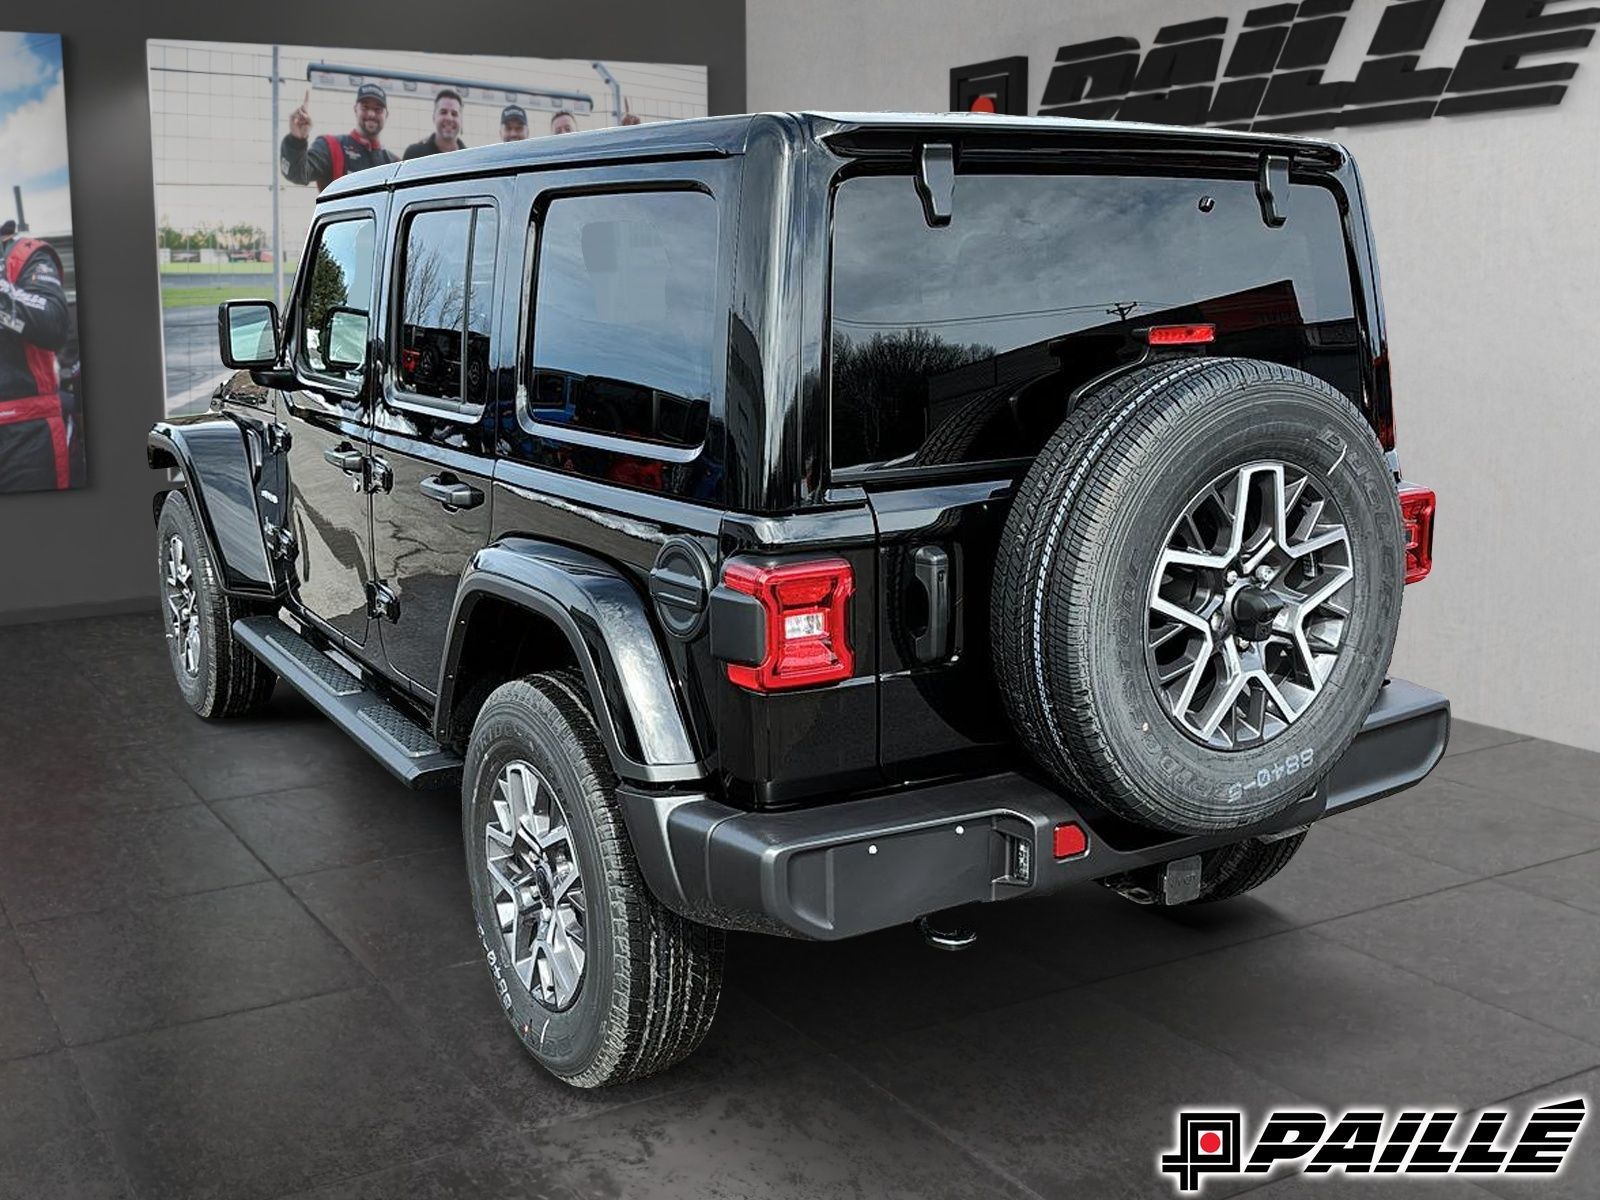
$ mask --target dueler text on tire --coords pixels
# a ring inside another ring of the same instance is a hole
[[[1376,697],[1393,651],[1403,584],[1403,540],[1394,481],[1371,429],[1348,399],[1322,380],[1293,369],[1253,360],[1192,358],[1142,367],[1089,394],[1046,446],[1022,482],[1005,526],[992,599],[992,637],[1001,692],[1021,741],[1063,785],[1132,820],[1170,831],[1200,833],[1248,826],[1283,810],[1310,793],[1350,744]]]
[[[572,1085],[590,1087],[625,1082],[662,1071],[693,1052],[709,1030],[720,997],[724,934],[688,921],[659,905],[640,875],[614,793],[615,782],[579,677],[559,671],[505,683],[490,694],[474,722],[464,770],[464,833],[474,911],[488,966],[503,1009],[524,1046],[546,1068]]]
[[[158,578],[166,636],[175,679],[187,703],[200,717],[213,718],[246,715],[261,709],[270,698],[277,677],[232,637],[233,620],[271,610],[271,606],[234,599],[225,594],[187,498],[180,490],[167,493],[158,518]]]

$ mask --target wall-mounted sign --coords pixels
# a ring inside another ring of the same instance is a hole
[[[1355,78],[1330,81],[1323,76],[1343,33],[1353,0],[1301,0],[1247,11],[1224,61],[1229,22],[1225,16],[1191,21],[1160,28],[1147,51],[1134,36],[1107,37],[1060,47],[1039,107],[1040,115],[1129,120],[1289,132],[1556,105],[1579,67],[1572,61],[1547,61],[1550,55],[1586,49],[1600,24],[1600,8],[1565,8],[1565,0],[1485,0],[1453,67],[1419,68],[1421,53],[1429,44],[1446,0],[1400,0],[1385,7]],[[1026,59],[1019,57],[955,68],[951,73],[951,109],[1027,113]]]

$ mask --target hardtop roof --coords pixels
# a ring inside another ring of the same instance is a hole
[[[1234,148],[1290,148],[1342,152],[1335,144],[1322,140],[1276,134],[1116,121],[968,113],[800,111],[718,116],[614,127],[467,148],[369,169],[336,179],[318,196],[321,200],[392,185],[529,168],[588,165],[643,159],[743,154],[755,127],[767,123],[787,130],[791,136],[821,140],[876,130],[946,131],[959,134],[1004,133],[1195,143]]]

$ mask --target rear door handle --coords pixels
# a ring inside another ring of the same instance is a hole
[[[927,627],[914,638],[913,651],[917,660],[924,663],[938,661],[950,654],[951,618],[951,557],[941,548],[923,544],[912,554],[914,578],[925,594],[927,606]]]
[[[323,456],[327,462],[349,475],[361,470],[364,459],[362,452],[353,448],[347,443],[342,443],[338,446],[324,449]]]
[[[423,494],[448,508],[457,509],[475,508],[483,502],[484,496],[482,491],[445,473],[423,479],[419,486]]]

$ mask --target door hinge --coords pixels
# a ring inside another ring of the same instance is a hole
[[[292,437],[288,426],[276,423],[266,426],[266,440],[269,448],[276,453],[286,453],[292,445]]]
[[[367,613],[371,619],[384,619],[397,624],[400,614],[400,604],[397,596],[383,581],[368,581],[365,586],[367,597]]]
[[[263,533],[269,553],[275,558],[288,562],[293,562],[298,550],[296,537],[291,529],[267,521],[263,526]]]
[[[374,455],[365,457],[362,478],[365,491],[369,493],[392,492],[394,478],[392,469],[386,461],[380,457]]]

